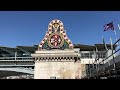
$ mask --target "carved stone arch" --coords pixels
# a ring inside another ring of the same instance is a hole
[[[64,25],[63,25],[62,21],[61,21],[57,19],[53,20],[49,23],[48,28],[48,30],[45,35],[43,39],[40,43],[38,47],[38,50],[45,49],[50,49],[54,47],[50,44],[50,41],[47,40],[52,40],[51,42],[53,42],[53,40],[51,39],[52,37],[52,35],[57,35],[59,37],[58,41],[54,41],[55,42],[59,44],[56,45],[58,45],[57,48],[58,49],[60,49],[63,45],[64,47],[64,45],[63,41],[67,42],[69,47],[69,49],[73,49],[73,45],[69,38],[67,36],[64,29]],[[58,43],[59,40],[60,44]],[[64,48],[66,48],[65,46]]]

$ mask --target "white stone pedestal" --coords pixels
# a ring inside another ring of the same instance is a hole
[[[80,79],[81,77],[81,66],[79,53],[77,53],[73,50],[42,50],[40,51],[36,51],[35,54],[31,54],[33,55],[31,56],[35,58],[35,66],[34,79],[77,79],[75,78]]]

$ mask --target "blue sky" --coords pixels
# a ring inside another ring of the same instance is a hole
[[[23,46],[31,46],[35,44],[39,44],[39,43],[44,37],[46,30],[47,32],[49,22],[54,19],[58,19],[62,21],[64,25],[64,27],[67,33],[67,35],[74,44],[79,44],[92,45],[102,43],[102,37],[103,35],[106,43],[110,43],[109,37],[110,38],[111,36],[114,43],[116,38],[120,38],[120,32],[118,29],[117,24],[119,23],[120,25],[120,11],[0,11],[0,46],[5,46],[14,47],[22,45]],[[117,36],[115,36],[114,32],[111,30],[109,30],[105,32],[102,31],[104,30],[103,26],[111,21],[115,21],[114,22],[115,29],[117,33]]]

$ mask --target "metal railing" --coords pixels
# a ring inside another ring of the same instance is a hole
[[[34,58],[32,57],[0,57],[0,61],[3,60],[34,60]]]
[[[110,55],[107,57],[102,59],[102,61],[99,61],[99,58],[95,58],[95,62],[94,62],[90,65],[88,65],[88,69],[86,69],[86,76],[82,78],[95,78],[106,77],[110,77],[114,76],[115,77],[119,76],[120,77],[117,72],[120,71],[120,67],[119,66],[116,70],[116,64],[120,62],[119,58],[120,54],[117,55],[118,52],[120,52],[120,48],[119,47],[116,51],[116,48],[113,52],[113,49],[111,55]],[[113,45],[113,47],[116,46],[116,45],[120,40],[119,38]],[[104,53],[106,54],[108,51],[108,50]]]
[[[0,57],[0,67],[34,67],[34,58],[30,57]]]

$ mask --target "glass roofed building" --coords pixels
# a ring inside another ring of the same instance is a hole
[[[79,52],[80,54],[80,56],[81,64],[85,65],[82,72],[82,75],[85,76],[87,72],[86,71],[87,65],[91,64],[95,61],[96,55],[96,46],[98,50],[97,55],[98,55],[97,57],[102,60],[104,58],[110,55],[111,53],[111,48],[110,44],[107,44],[107,46],[109,50],[109,52],[107,53],[105,53],[106,51],[104,44],[96,44],[93,46],[89,45],[75,44],[73,45],[74,49],[75,52]],[[16,48],[12,48],[3,46],[0,46],[0,60],[8,60],[15,59],[15,58],[16,56],[18,60],[24,57],[31,57],[31,58],[33,61],[34,59],[33,57],[32,59],[31,54],[33,54],[37,49],[38,51],[38,45],[35,45],[31,46],[16,46]],[[34,61],[31,62],[32,65],[33,63],[33,69],[34,67]],[[28,67],[30,67],[29,65]]]
[[[107,52],[104,44],[85,45],[81,44],[72,44],[72,43],[67,36],[66,32],[64,30],[63,24],[60,20],[54,19],[56,20],[51,21],[49,25],[48,26],[48,30],[44,38],[40,43],[41,44],[30,46],[17,46],[14,48],[2,46],[0,46],[0,68],[4,68],[15,67],[16,64],[18,68],[19,67],[23,67],[27,68],[32,67],[33,70],[34,68],[34,78],[37,79],[48,79],[52,78],[65,79],[81,79],[81,78],[86,76],[87,75],[87,71],[88,65],[92,65],[95,61],[97,59],[102,60],[112,54],[111,46],[110,44],[106,44],[107,48],[108,48]],[[113,46],[114,51],[116,47],[117,46]],[[40,74],[42,73],[43,75]]]

